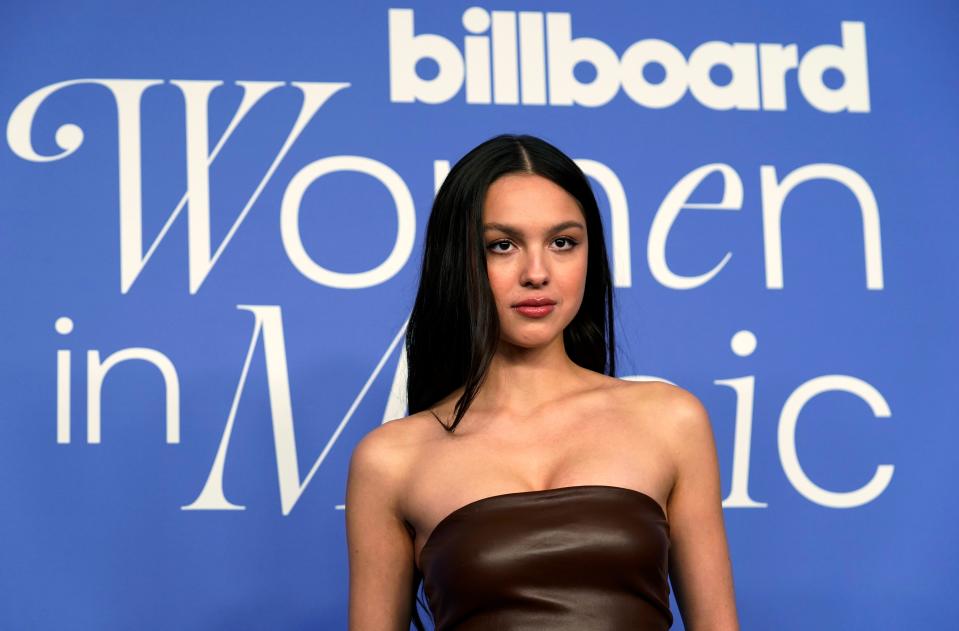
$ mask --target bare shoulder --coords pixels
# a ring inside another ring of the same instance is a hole
[[[391,420],[378,426],[369,432],[358,442],[353,451],[350,462],[350,477],[361,477],[377,486],[383,486],[385,490],[391,489],[395,491],[402,489],[422,442],[425,420],[423,413],[418,413],[407,417]]]
[[[712,439],[711,424],[707,409],[698,397],[682,387],[663,381],[643,381],[630,383],[626,389],[632,406],[639,417],[656,419],[656,423],[651,423],[660,437],[674,449],[680,449],[691,440]]]

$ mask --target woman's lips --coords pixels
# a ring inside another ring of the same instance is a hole
[[[550,304],[546,305],[536,306],[526,305],[518,306],[512,308],[525,316],[533,318],[540,318],[544,317],[553,311],[555,304]]]

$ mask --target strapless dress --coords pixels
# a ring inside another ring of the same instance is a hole
[[[668,559],[670,542],[668,518],[659,503],[647,494],[628,488],[603,485],[580,485],[542,490],[517,492],[482,498],[454,510],[436,525],[420,553],[423,588],[437,631],[659,631],[671,628],[673,617],[669,606]]]

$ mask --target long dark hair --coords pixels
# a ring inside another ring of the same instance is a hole
[[[483,206],[488,188],[499,177],[513,173],[535,174],[547,178],[564,189],[577,201],[586,221],[588,249],[587,273],[583,301],[577,314],[563,332],[566,353],[574,363],[599,373],[615,376],[615,341],[613,321],[613,294],[601,215],[587,177],[574,161],[550,143],[534,136],[503,134],[487,140],[470,151],[453,166],[436,195],[427,224],[419,285],[406,331],[405,344],[408,364],[407,393],[409,415],[428,409],[447,432],[454,432],[484,381],[501,333],[495,303],[488,281],[482,223]],[[430,408],[462,385],[465,391],[455,404],[452,423],[446,424]],[[421,577],[418,569],[413,591],[412,622],[419,631],[425,629],[416,607],[417,586]]]

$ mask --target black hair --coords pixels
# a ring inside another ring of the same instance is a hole
[[[407,396],[409,415],[428,409],[447,432],[454,432],[483,382],[498,345],[500,330],[496,307],[487,276],[482,220],[484,202],[490,185],[505,174],[538,174],[560,186],[576,200],[584,216],[587,230],[588,256],[584,296],[579,311],[563,332],[566,353],[576,365],[615,377],[615,342],[613,320],[613,292],[601,217],[595,197],[585,174],[573,160],[547,141],[530,135],[503,134],[489,139],[468,152],[452,168],[435,196],[426,230],[419,285],[406,330]],[[452,423],[446,424],[430,408],[459,387],[465,390],[455,404]],[[422,576],[418,569],[413,584],[412,623],[418,631],[425,631],[417,609],[416,592]]]

